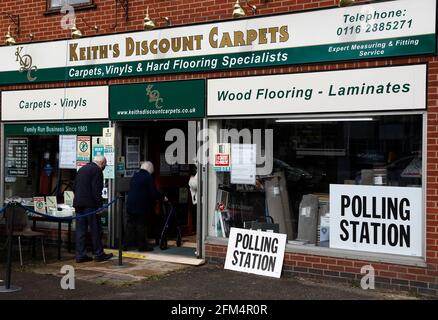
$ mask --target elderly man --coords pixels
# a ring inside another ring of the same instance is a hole
[[[155,201],[162,198],[161,194],[156,189],[152,175],[154,171],[154,167],[152,163],[148,161],[142,163],[139,171],[135,173],[130,182],[130,188],[127,200],[127,232],[128,244],[136,243],[139,251],[152,251],[153,247],[149,246],[147,240],[147,221],[154,212]],[[165,197],[164,200],[168,200]]]
[[[78,218],[76,221],[76,262],[80,263],[85,262],[92,261],[93,259],[86,254],[86,234],[89,225],[91,230],[93,251],[95,261],[99,262],[108,260],[114,255],[110,254],[105,254],[103,248],[101,240],[102,228],[99,214],[90,215],[82,218],[80,216],[94,211],[102,207],[103,203],[102,195],[103,185],[103,171],[106,166],[106,157],[98,155],[92,161],[78,170],[74,186],[74,200],[73,205],[76,211]]]

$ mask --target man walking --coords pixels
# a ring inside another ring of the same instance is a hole
[[[93,259],[86,254],[86,234],[89,225],[91,230],[93,251],[95,261],[99,262],[108,260],[114,255],[110,254],[105,254],[103,248],[101,240],[102,228],[100,218],[100,214],[95,214],[80,218],[80,216],[94,211],[102,207],[103,203],[102,195],[103,185],[103,171],[106,166],[106,157],[99,155],[94,158],[92,162],[79,169],[74,185],[74,198],[73,205],[76,211],[78,218],[76,221],[76,262],[80,263],[85,262],[92,261]]]

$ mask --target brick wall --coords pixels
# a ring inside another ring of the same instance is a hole
[[[378,277],[377,282],[382,286],[390,286],[402,289],[409,289],[419,293],[438,294],[438,130],[438,60],[436,56],[415,58],[386,59],[359,62],[305,65],[286,67],[263,68],[240,71],[225,71],[204,73],[141,77],[94,81],[79,81],[66,83],[39,84],[8,86],[0,86],[0,90],[31,89],[73,86],[85,86],[148,81],[182,80],[187,79],[287,73],[298,73],[312,71],[333,70],[419,63],[428,63],[428,78],[427,173],[426,233],[427,241],[427,268],[418,268],[379,263],[374,263]],[[99,35],[141,30],[147,3],[150,16],[160,27],[166,23],[157,17],[169,16],[175,26],[200,22],[230,20],[235,0],[129,0],[129,21],[124,21],[123,10],[119,8],[117,28],[113,28],[116,16],[115,1],[105,0],[95,0],[96,8],[77,11],[77,16],[82,17],[91,25],[98,24],[100,28]],[[46,41],[69,38],[69,31],[60,29],[60,13],[45,15],[46,0],[3,0],[0,5],[1,11],[20,15],[21,27],[21,37],[17,38],[18,43],[30,42],[28,34],[33,32],[35,41]],[[284,272],[298,274],[309,274],[347,280],[358,280],[360,276],[360,267],[368,262],[306,255],[286,253]],[[259,15],[335,6],[337,0],[254,0],[250,3],[257,5]],[[206,245],[206,255],[213,261],[223,261],[226,247]],[[0,34],[3,38],[11,21],[3,15],[0,19]],[[89,29],[78,19],[77,25],[88,37],[96,34],[93,30]]]

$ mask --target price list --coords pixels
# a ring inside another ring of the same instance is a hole
[[[24,177],[28,176],[28,138],[8,138],[7,141],[6,173],[7,176]]]

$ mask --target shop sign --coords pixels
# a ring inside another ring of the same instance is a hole
[[[283,114],[296,114],[338,112],[352,112],[402,110],[424,110],[426,106],[427,68],[426,64],[417,65],[333,71],[305,73],[236,78],[211,79],[207,81],[208,94],[207,111],[208,116]]]
[[[0,47],[0,84],[58,81],[72,81],[133,76],[225,70],[322,62],[381,58],[436,53],[436,0],[413,1],[409,0],[393,1],[277,15],[170,28],[163,30],[145,31],[58,41],[47,43],[35,43]]]
[[[55,120],[67,120],[108,119],[108,86],[102,86],[100,87],[91,87],[69,88],[37,90],[2,91],[2,102],[1,117],[2,121],[28,121]]]
[[[28,138],[6,138],[6,176],[13,177],[27,177],[28,175]]]
[[[411,256],[422,257],[424,237],[423,225],[424,217],[422,195],[422,189],[409,187],[372,186],[350,185],[330,185],[330,248]]]
[[[281,234],[277,233],[251,230],[236,228],[231,228],[228,244],[225,265],[225,269],[271,277],[280,278],[284,257],[286,242],[286,234]]]
[[[156,82],[125,85],[115,85],[110,87],[110,119],[115,120],[167,119],[196,118],[203,118],[205,114],[205,80],[189,80],[187,81],[163,82]]]
[[[9,136],[16,135],[26,136],[41,135],[79,135],[83,134],[94,135],[102,135],[102,129],[109,124],[106,122],[85,122],[81,123],[37,123],[15,124],[5,124],[5,135]]]

